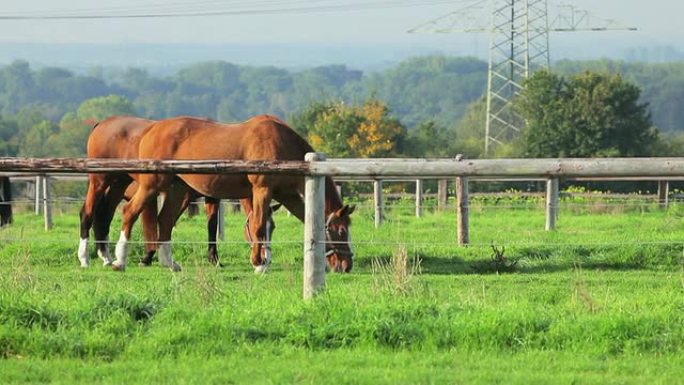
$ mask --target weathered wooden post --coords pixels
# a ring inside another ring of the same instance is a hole
[[[304,238],[304,272],[303,299],[311,299],[318,292],[324,289],[325,285],[325,267],[326,263],[325,256],[325,176],[307,176],[305,178],[305,205]],[[324,161],[326,157],[322,154],[314,153],[307,153],[304,160],[308,162]]]
[[[40,215],[41,211],[41,183],[42,177],[40,176],[36,176],[35,179],[34,194],[35,192],[35,215]]]
[[[447,179],[442,179],[438,180],[438,210],[443,210],[446,208],[448,197],[448,183]]]
[[[658,182],[658,199],[659,205],[661,209],[667,209],[669,206],[669,181],[661,180],[659,181]]]
[[[336,183],[335,186],[338,194],[342,200],[344,200],[342,186],[340,183]]]
[[[547,179],[546,188],[546,222],[545,229],[546,231],[555,230],[557,217],[558,217],[559,188],[559,182],[558,178],[551,178]]]
[[[458,245],[465,245],[469,244],[469,219],[468,186],[468,181],[467,177],[457,177],[456,180],[455,192],[456,196],[457,216],[457,229]]]
[[[376,179],[374,182],[374,201],[375,223],[375,228],[379,228],[383,220],[383,208],[382,185],[382,180]]]
[[[219,200],[218,203],[218,210],[217,229],[217,233],[216,235],[218,239],[223,241],[225,237],[225,208],[223,200]]]
[[[418,219],[422,216],[423,191],[423,180],[421,179],[416,179],[416,189],[415,193],[416,195],[415,199],[416,201],[416,205],[415,214]]]
[[[43,194],[43,200],[44,222],[46,231],[52,228],[52,207],[50,200],[49,181],[49,177],[44,175],[41,176],[42,180]]]

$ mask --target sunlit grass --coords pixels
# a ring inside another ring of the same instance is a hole
[[[684,234],[679,208],[605,214],[561,210],[557,231],[545,232],[542,209],[502,210],[485,207],[471,213],[471,247],[456,245],[454,213],[426,210],[424,218],[415,218],[411,207],[389,207],[384,225],[374,230],[372,211],[362,205],[354,217],[353,239],[357,256],[352,274],[327,274],[326,291],[311,302],[302,301],[302,224],[284,213],[277,212],[273,270],[264,276],[253,274],[242,235],[243,215],[226,216],[226,238],[218,248],[226,267],[216,270],[206,261],[204,217],[183,218],[174,231],[174,254],[185,269],[175,274],[158,266],[139,268],[136,263],[143,245],[133,245],[130,269],[121,275],[95,264],[82,270],[77,263],[78,219],[72,212],[56,216],[54,230],[45,233],[40,216],[19,214],[12,227],[0,230],[0,383],[199,383],[521,383],[586,383],[605,384],[674,383],[680,380],[684,342],[684,280],[682,257]],[[509,269],[496,268],[494,248],[516,264]],[[135,241],[141,239],[136,225]],[[115,222],[111,234],[119,233]]]

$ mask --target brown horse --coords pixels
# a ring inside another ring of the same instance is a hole
[[[130,199],[137,189],[137,183],[134,179],[135,175],[120,173],[91,173],[89,177],[89,184],[85,201],[81,210],[81,239],[79,244],[78,255],[81,265],[86,268],[89,264],[88,247],[89,229],[93,228],[98,254],[105,265],[111,264],[108,246],[108,237],[110,225],[115,211],[121,199]],[[88,139],[87,152],[89,158],[115,158],[130,159],[137,158],[137,151],[141,135],[155,121],[129,116],[113,116],[95,125]],[[157,202],[155,198],[148,202],[143,209],[142,228],[145,241],[146,253],[140,262],[140,266],[149,266],[157,249]],[[215,265],[220,265],[218,255],[216,240],[219,200],[205,196],[205,205],[207,217],[208,243],[208,260]],[[186,207],[201,196],[193,190],[188,190],[184,196],[179,214]],[[250,200],[242,200],[241,204],[247,216],[252,210]],[[269,215],[269,226],[274,229],[275,225]],[[179,179],[175,183],[183,183]]]
[[[91,173],[85,201],[81,210],[81,238],[78,251],[78,257],[83,267],[87,267],[89,263],[88,246],[89,230],[93,226],[97,252],[105,265],[111,265],[111,260],[108,248],[108,237],[109,229],[115,210],[122,198],[130,198],[138,187],[131,175],[123,173]],[[137,151],[140,138],[145,129],[155,121],[129,116],[115,116],[98,123],[90,134],[87,145],[87,156],[91,158],[117,158],[128,159],[137,158]],[[150,265],[157,246],[157,200],[150,200],[143,210],[143,218],[142,223],[146,252],[141,261],[141,265]],[[219,263],[216,245],[216,236],[218,201],[208,197],[205,206],[207,211],[209,238],[208,259],[215,264]],[[184,197],[183,205],[186,206],[198,196],[190,193]]]
[[[183,194],[188,186],[203,195],[219,199],[251,199],[253,209],[249,224],[249,232],[254,240],[250,258],[256,272],[266,271],[270,260],[270,252],[264,257],[262,246],[268,239],[267,223],[269,202],[274,199],[281,203],[302,222],[304,221],[304,178],[293,176],[252,174],[244,175],[222,175],[178,174],[184,184],[174,183],[174,176],[165,174],[141,174],[137,177],[139,187],[132,199],[124,206],[122,230],[115,252],[117,258],[112,267],[125,268],[127,261],[127,244],[130,237],[131,227],[146,204],[161,191],[167,191],[165,206],[159,216],[159,259],[173,264],[170,245],[173,221],[181,204]],[[179,159],[190,160],[213,159],[250,160],[303,160],[306,152],[313,152],[313,148],[293,130],[277,118],[261,114],[246,122],[237,124],[222,124],[208,120],[189,117],[180,117],[158,121],[149,127],[140,140],[139,155],[141,159]],[[349,272],[352,267],[352,253],[349,238],[350,215],[355,208],[343,204],[331,178],[326,177],[325,207],[327,240],[326,245],[328,266],[336,272]]]

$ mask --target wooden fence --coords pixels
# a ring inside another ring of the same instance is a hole
[[[502,178],[547,179],[547,228],[552,229],[555,223],[558,195],[558,178],[581,178],[596,179],[607,178],[629,180],[682,180],[684,176],[684,158],[612,158],[590,159],[478,159],[474,160],[414,159],[327,159],[319,154],[309,153],[303,161],[232,161],[220,160],[180,161],[88,159],[83,158],[71,159],[0,158],[0,172],[27,172],[44,174],[55,173],[117,172],[143,173],[193,173],[278,174],[299,175],[305,178],[304,280],[303,295],[306,300],[325,287],[324,176],[381,180],[389,178],[426,178],[441,179],[449,177],[456,178],[459,244],[466,244],[468,240],[468,178]]]

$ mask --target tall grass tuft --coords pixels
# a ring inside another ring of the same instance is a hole
[[[421,259],[416,255],[410,262],[406,246],[401,246],[388,261],[378,258],[373,259],[371,265],[374,287],[381,290],[386,290],[393,294],[405,296],[414,291],[415,287],[414,282],[416,277],[421,274]]]

